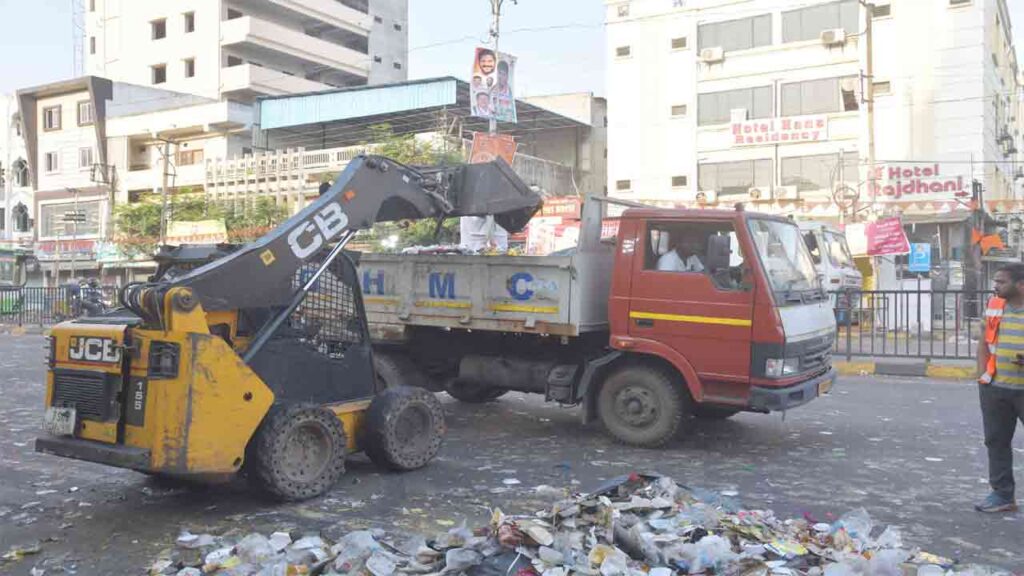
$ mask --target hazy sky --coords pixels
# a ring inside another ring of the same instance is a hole
[[[589,90],[603,94],[604,39],[603,0],[519,0],[518,6],[506,0],[501,48],[519,57],[517,94],[528,95]],[[12,92],[17,89],[71,77],[73,70],[71,0],[0,0],[0,92]],[[487,40],[490,17],[490,2],[486,0],[410,0],[410,78],[419,78],[446,75],[467,76],[473,47]],[[1024,0],[1009,0],[1018,51],[1024,56]]]

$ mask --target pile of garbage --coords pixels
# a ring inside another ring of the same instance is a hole
[[[706,574],[748,576],[794,575],[851,576],[927,576],[949,574],[1008,574],[983,567],[957,566],[954,561],[904,547],[896,527],[875,527],[865,511],[857,510],[829,524],[808,519],[780,520],[767,510],[743,510],[713,494],[702,495],[665,477],[633,475],[612,482],[593,493],[559,500],[551,508],[531,516],[508,516],[494,509],[490,525],[474,530],[461,526],[428,539],[420,535],[389,534],[384,531],[352,531],[333,543],[318,535],[300,536],[278,531],[268,537],[253,533],[237,541],[183,532],[174,550],[150,566],[150,575],[199,576],[203,574],[277,576],[314,575],[400,576],[405,575],[528,576],[672,576],[676,574]]]
[[[499,256],[503,255],[514,256],[523,255],[521,250],[514,248],[510,248],[507,250],[499,250],[494,248],[474,249],[463,245],[445,244],[440,245],[422,246],[418,245],[405,248],[400,251],[400,254],[407,255],[470,255]]]

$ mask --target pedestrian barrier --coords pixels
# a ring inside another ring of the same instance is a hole
[[[956,359],[974,358],[983,329],[983,317],[985,304],[991,293],[987,291],[941,290],[874,290],[870,291],[839,291],[831,294],[837,321],[838,331],[834,349],[836,354],[845,355],[848,361],[856,356]]]
[[[85,315],[85,311],[72,287],[62,286],[60,287],[0,287],[0,326],[47,326]],[[98,288],[103,302],[108,309],[115,307],[117,299],[118,286],[102,286]]]

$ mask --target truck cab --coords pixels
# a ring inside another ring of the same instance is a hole
[[[861,272],[857,269],[852,256],[844,233],[837,228],[829,225],[817,222],[801,222],[800,227],[807,247],[818,274],[822,277],[826,289],[831,292],[850,290],[860,290],[863,280]]]
[[[835,320],[798,228],[787,219],[741,211],[676,211],[628,210],[622,220],[610,299],[610,343],[613,349],[657,356],[667,361],[683,376],[694,402],[722,411],[735,410],[761,411],[786,410],[805,403],[830,389],[834,376],[831,371],[831,351],[835,334]]]

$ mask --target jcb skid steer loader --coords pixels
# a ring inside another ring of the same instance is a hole
[[[370,340],[353,260],[342,250],[355,233],[380,221],[492,214],[509,231],[521,230],[542,202],[503,161],[419,171],[382,157],[368,156],[354,159],[323,196],[263,238],[202,267],[157,282],[125,286],[120,295],[124,309],[104,316],[62,323],[53,328],[49,341],[44,427],[48,435],[36,439],[36,451],[174,477],[211,479],[244,471],[267,491],[285,499],[306,499],[326,492],[344,471],[346,454],[363,450],[378,466],[405,471],[425,465],[438,451],[445,428],[442,409],[432,394],[419,388],[381,388],[374,372]]]

